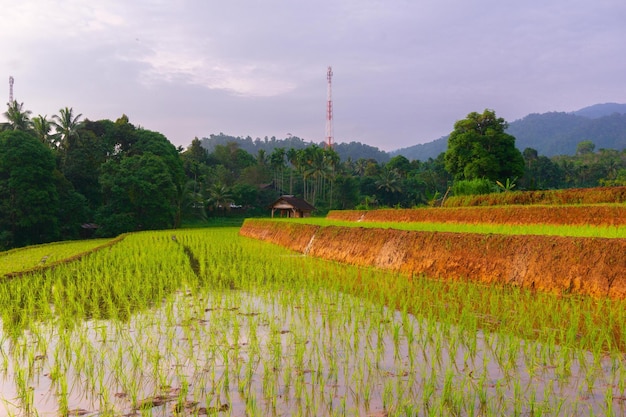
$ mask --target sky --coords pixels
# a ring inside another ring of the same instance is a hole
[[[35,116],[58,114],[60,108],[69,107],[91,120],[110,119],[126,114],[134,125],[163,133],[173,144],[187,148],[193,139],[221,133],[233,136],[283,139],[291,135],[316,143],[325,141],[328,92],[327,67],[332,66],[333,137],[335,142],[360,142],[387,151],[429,142],[452,132],[455,122],[470,113],[491,109],[510,123],[531,113],[575,110],[598,103],[626,102],[626,2],[622,0],[259,0],[65,0],[59,3],[46,0],[0,1],[0,97],[9,98],[9,76],[14,77],[13,97]]]

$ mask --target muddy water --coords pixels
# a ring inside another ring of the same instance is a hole
[[[41,323],[16,339],[3,335],[0,346],[0,415],[70,415],[109,416],[154,415],[309,416],[464,415],[498,416],[503,415],[624,415],[626,411],[626,366],[622,356],[609,357],[598,353],[562,349],[506,335],[490,334],[437,323],[428,323],[336,292],[303,293],[292,290],[261,292],[253,294],[241,291],[209,292],[202,294],[178,293],[153,310],[133,317],[129,322],[91,321],[74,326],[63,326],[58,323]]]

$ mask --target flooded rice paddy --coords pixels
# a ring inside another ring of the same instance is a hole
[[[242,242],[224,245],[224,236],[237,240],[234,234],[215,237],[180,231],[175,239],[164,233],[144,234],[143,240],[133,238],[81,262],[27,278],[21,287],[6,281],[3,295],[14,291],[15,305],[4,304],[0,342],[0,414],[10,416],[157,416],[200,415],[237,416],[577,416],[626,414],[626,365],[621,352],[595,352],[517,336],[454,325],[451,321],[426,319],[405,309],[390,309],[378,302],[321,285],[317,277],[328,263],[310,261],[267,245],[254,243],[250,254]],[[96,291],[110,291],[94,304],[90,280],[105,282]],[[49,295],[37,305],[28,306],[28,291],[39,297]],[[126,293],[125,278],[139,286]],[[136,300],[133,295],[146,287],[153,289]],[[326,273],[336,274],[344,268],[334,265]],[[97,274],[110,263],[106,270],[112,281]],[[294,280],[283,280],[289,274],[298,274]],[[113,306],[116,301],[128,307]]]

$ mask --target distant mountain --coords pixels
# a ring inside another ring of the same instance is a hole
[[[447,150],[448,136],[444,136],[431,142],[419,144],[413,146],[392,151],[389,153],[393,157],[399,155],[405,156],[408,160],[416,160],[425,161],[431,158],[435,159],[439,154]]]
[[[626,104],[612,103],[606,103],[602,104],[596,104],[576,111],[572,114],[589,118],[598,118],[612,115],[616,113],[621,114],[626,114]]]
[[[573,113],[557,113],[531,114],[520,120],[510,123],[507,133],[515,136],[517,149],[534,148],[541,154],[549,157],[557,155],[571,155],[575,154],[578,143],[587,139],[594,143],[597,149],[614,149],[621,150],[626,149],[626,114],[614,112],[607,114],[603,114],[600,107],[592,106]],[[593,118],[577,114],[594,114]],[[604,107],[605,112],[612,107]]]
[[[610,103],[593,105],[573,112],[551,112],[540,114],[530,114],[523,118],[510,123],[506,132],[516,137],[516,146],[522,151],[526,148],[534,148],[542,155],[550,157],[557,155],[575,155],[577,144],[584,140],[591,140],[598,149],[626,149],[626,104]],[[377,148],[359,142],[339,143],[333,145],[343,162],[349,158],[355,161],[361,158],[375,160],[380,163],[386,162],[393,156],[402,155],[411,160],[425,161],[436,157],[447,150],[448,135],[430,142],[392,151],[388,153]],[[277,147],[301,149],[314,144],[324,147],[323,143],[307,142],[295,136],[291,136],[285,139],[269,138],[234,137],[221,133],[202,139],[202,145],[212,152],[216,145],[224,145],[230,142],[236,142],[244,150],[256,156],[259,150],[263,149],[269,154]]]
[[[510,123],[507,132],[515,137],[517,149],[534,148],[541,154],[549,157],[557,155],[573,155],[576,151],[577,144],[584,140],[590,140],[596,145],[596,149],[614,149],[621,150],[626,149],[626,104],[610,103],[592,105],[571,113],[561,112],[552,112],[540,114],[530,114],[523,118]],[[447,136],[424,144],[420,144],[390,152],[391,156],[402,155],[411,160],[417,159],[424,161],[430,158],[435,158],[447,149]]]

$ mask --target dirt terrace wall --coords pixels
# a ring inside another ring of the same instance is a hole
[[[490,284],[513,285],[549,292],[580,294],[621,299],[626,298],[626,239],[578,238],[548,236],[500,235],[436,232],[422,232],[387,229],[330,226],[326,227],[255,219],[247,219],[240,230],[240,235],[272,242],[309,255],[356,265],[380,267],[408,274],[423,274],[434,278],[453,279],[470,279]]]
[[[592,225],[626,225],[626,204],[622,205],[576,206],[519,206],[485,207],[437,208],[395,209],[383,209],[366,211],[362,210],[352,210],[332,211],[327,215],[327,219],[354,221],[389,222],[434,222],[518,224]]]

